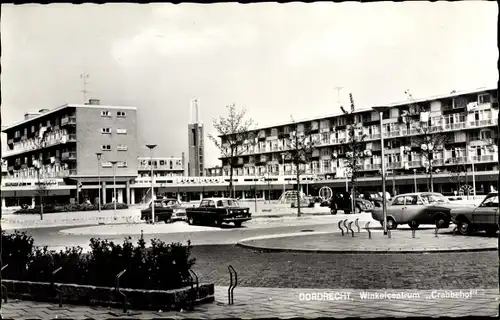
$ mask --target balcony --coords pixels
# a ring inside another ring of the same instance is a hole
[[[494,162],[498,161],[498,159],[497,154],[492,154],[488,155],[474,156],[471,157],[473,162],[475,163],[488,162]]]
[[[3,154],[4,157],[7,157],[31,151],[69,142],[76,142],[76,134],[68,134],[52,133],[47,136],[45,140],[41,145],[37,146],[34,139],[31,139],[15,143],[14,144],[13,149],[4,151]]]
[[[401,162],[393,162],[391,163],[387,163],[387,169],[397,169],[402,168],[402,166]]]
[[[367,164],[364,166],[364,170],[380,170],[381,168],[381,164]]]
[[[70,117],[65,117],[61,119],[61,127],[69,125],[76,125],[76,116],[68,116]]]
[[[14,143],[14,139],[12,138],[7,140],[7,144],[13,144]]]
[[[70,161],[78,159],[77,158],[77,153],[75,152],[64,152],[63,154],[62,152],[61,159],[62,161],[66,161],[70,160]]]
[[[418,167],[422,167],[422,163],[421,160],[417,160],[415,161],[410,161],[408,162],[408,166],[414,168]]]

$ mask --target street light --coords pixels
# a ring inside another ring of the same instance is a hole
[[[474,197],[476,196],[476,192],[475,175],[475,168],[474,155],[472,155],[471,157],[470,155],[471,163],[472,174],[473,184],[473,195]],[[470,150],[471,152],[471,148],[469,145],[467,148],[468,153]]]
[[[285,153],[282,153],[281,155],[282,159],[283,171],[283,194],[284,194],[286,190],[285,177]]]
[[[97,157],[97,162],[98,166],[97,166],[98,184],[98,210],[100,213],[101,209],[101,189],[100,172],[100,162],[102,154],[103,153],[95,153]]]
[[[150,144],[145,146],[150,150],[150,155],[151,175],[151,204],[152,220],[153,225],[155,222],[155,215],[154,196],[154,182],[153,155],[153,150],[157,145]]]
[[[386,190],[385,167],[385,161],[384,148],[383,125],[383,113],[388,110],[389,110],[390,106],[376,106],[371,108],[375,111],[379,113],[380,125],[381,147],[381,156],[382,160],[381,167],[382,181],[382,185],[383,215],[384,235],[387,235],[387,219],[386,196]]]
[[[119,162],[115,160],[114,161],[110,161],[113,167],[113,188],[114,206],[114,210],[116,214],[116,205],[117,201],[116,192],[116,164]]]

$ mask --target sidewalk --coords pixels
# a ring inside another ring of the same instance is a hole
[[[377,317],[452,316],[498,316],[498,289],[456,290],[369,290],[365,291],[348,289],[305,289],[236,287],[234,291],[234,305],[228,305],[227,287],[215,287],[215,302],[197,306],[194,311],[173,312],[149,311],[139,311],[134,315],[125,317],[129,319],[171,318],[176,319],[188,318],[197,319],[228,318],[266,318],[277,317],[281,318],[352,317],[373,318]],[[91,307],[63,305],[62,309],[56,304],[22,301],[14,302],[10,301],[2,306],[2,317],[20,319],[45,319],[66,318],[77,319],[92,318],[96,319],[111,318],[119,318],[109,313],[122,314],[122,310],[99,307]],[[388,297],[386,293],[400,295]],[[374,296],[378,293],[379,297]]]

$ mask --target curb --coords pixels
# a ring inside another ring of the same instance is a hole
[[[313,253],[336,254],[410,254],[408,253],[421,254],[448,253],[475,252],[498,251],[498,247],[494,248],[493,247],[471,248],[466,248],[462,249],[458,248],[446,249],[431,249],[427,250],[423,249],[413,250],[396,250],[392,249],[370,250],[351,250],[329,249],[307,249],[285,248],[274,248],[255,245],[250,244],[249,242],[268,239],[275,239],[291,237],[297,237],[311,235],[333,234],[333,232],[303,232],[299,233],[296,233],[256,237],[240,240],[235,245],[243,248],[265,252],[277,252],[300,253]]]

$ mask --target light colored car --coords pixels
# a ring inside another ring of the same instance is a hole
[[[499,197],[498,192],[494,192],[487,195],[483,201],[478,206],[474,205],[463,205],[459,208],[455,208],[451,210],[452,221],[456,224],[459,232],[464,235],[467,235],[474,231],[484,230],[488,235],[493,235],[498,231],[499,208],[498,209],[499,201]]]
[[[392,230],[401,224],[407,224],[411,227],[417,228],[420,224],[433,224],[440,228],[448,228],[452,217],[450,214],[451,208],[459,206],[458,204],[453,204],[445,197],[439,193],[422,192],[424,193],[411,193],[398,195],[394,197],[387,207],[387,227]],[[372,210],[372,218],[383,224],[383,213],[382,208],[378,207]]]

